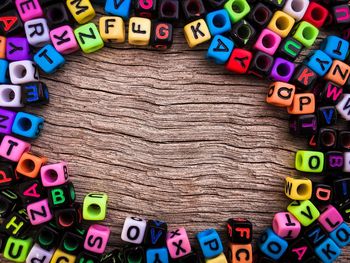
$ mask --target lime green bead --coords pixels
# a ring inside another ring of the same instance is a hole
[[[316,27],[309,23],[305,21],[301,21],[295,30],[293,37],[301,43],[307,48],[309,48],[313,45],[316,40],[319,33],[319,31]]]
[[[295,161],[295,168],[300,171],[314,173],[319,173],[323,171],[324,165],[324,155],[322,152],[312,151],[299,150],[296,154]]]
[[[95,24],[93,23],[89,23],[75,29],[74,32],[76,38],[78,42],[80,47],[83,51],[85,53],[91,53],[96,51],[104,47],[104,43]]]
[[[13,237],[9,237],[6,244],[4,251],[3,256],[7,259],[14,262],[25,262],[26,259],[29,253],[33,243],[33,241],[31,238],[25,239],[17,239]]]
[[[224,7],[228,13],[232,22],[235,23],[239,21],[245,17],[250,11],[250,6],[247,2],[246,0],[229,0],[224,6]]]
[[[308,200],[303,200],[305,201],[293,201],[287,208],[288,211],[295,216],[300,223],[304,226],[308,226],[314,222],[320,216],[320,212],[318,210],[313,204],[312,202]]]
[[[86,220],[93,221],[97,221],[104,220],[106,216],[107,212],[107,209],[108,195],[104,193],[90,193],[84,198],[83,205],[83,219]]]

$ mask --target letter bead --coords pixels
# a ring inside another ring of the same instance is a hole
[[[336,106],[336,108],[340,116],[344,118],[345,120],[349,121],[350,119],[350,94],[344,94],[342,98],[338,103]]]
[[[302,226],[306,226],[305,227],[310,225],[317,220],[320,214],[318,210],[311,201],[307,200],[300,201],[298,200],[294,200],[287,208],[287,210],[300,222]]]
[[[27,207],[27,211],[30,221],[32,225],[39,225],[49,221],[53,218],[53,215],[49,207],[49,204],[47,199],[45,199],[28,205]]]
[[[40,176],[41,174],[41,180],[44,187],[50,187],[59,186],[65,184],[69,179],[67,164],[65,162],[61,162],[59,163],[51,164],[42,166],[41,169]]]
[[[130,45],[146,46],[149,45],[150,40],[151,36],[151,20],[147,18],[133,17],[132,17],[129,22],[129,27],[128,40]]]
[[[8,37],[6,40],[6,59],[10,61],[14,61],[27,60],[31,59],[31,53],[28,41],[26,38],[22,37]]]
[[[282,10],[282,11],[286,13],[292,17],[297,21],[301,20],[306,12],[309,5],[309,0],[287,0]]]
[[[324,52],[320,50],[315,50],[317,51],[312,52],[306,60],[306,62],[305,64],[312,70],[317,73],[321,77],[325,75],[328,71],[332,65],[332,59]]]
[[[40,200],[46,197],[46,192],[43,188],[42,185],[39,180],[27,180],[29,181],[25,181],[18,184],[18,193],[23,203],[32,203]]]
[[[274,55],[281,42],[281,37],[277,34],[274,32],[268,29],[263,29],[265,30],[262,30],[255,44],[254,45],[254,49],[262,51],[270,55]]]
[[[329,36],[325,39],[324,39],[321,45],[321,49],[329,56],[333,59],[344,61],[348,54],[349,50],[349,42],[339,37],[335,36]]]
[[[47,251],[42,248],[37,244],[34,244],[27,257],[26,262],[27,263],[37,262],[44,263],[50,263],[50,261],[53,255],[54,251],[54,250]]]
[[[50,31],[50,37],[54,47],[58,52],[65,55],[73,53],[79,50],[80,49],[77,41],[75,37],[73,29],[68,25],[65,25],[58,27]]]
[[[251,63],[252,57],[253,57],[252,52],[249,51],[244,49],[235,48],[231,54],[231,55],[226,65],[226,69],[235,73],[241,74],[245,74],[248,70]]]
[[[252,24],[260,29],[261,29],[267,26],[267,25],[271,19],[273,14],[269,7],[268,8],[265,4],[258,2],[249,13],[247,16],[247,20],[249,20]]]
[[[208,59],[212,59],[214,60],[216,64],[225,64],[228,60],[229,59],[234,47],[234,42],[230,39],[220,35],[216,35],[213,39],[208,49],[207,56]]]
[[[43,11],[40,5],[39,0],[29,0],[31,1],[23,0],[17,0],[13,2],[15,2],[17,10],[23,22],[25,22],[33,19],[38,18],[43,16]]]
[[[18,178],[17,177],[14,172],[14,168],[13,167],[10,163],[3,162],[1,163],[0,164],[0,188],[1,188],[12,185]],[[1,211],[0,213],[0,218],[1,216]]]
[[[344,153],[344,157],[347,161],[347,159],[346,157],[348,150],[350,150],[350,132],[348,131],[339,131],[338,134],[338,147],[340,150],[347,151]],[[347,162],[344,163],[347,164]]]
[[[199,19],[197,20],[192,22],[188,24],[184,27],[184,31],[185,37],[190,48],[192,48],[198,45],[208,41],[211,39],[211,35],[209,31],[209,29],[204,19]]]
[[[25,105],[43,105],[48,103],[49,101],[49,94],[47,86],[42,82],[28,82],[30,83],[22,84],[21,87],[21,103]]]
[[[14,262],[25,262],[26,259],[29,253],[32,246],[32,239],[30,238],[24,239],[20,239],[12,237],[9,237],[6,244],[4,251],[3,256],[7,259]]]
[[[300,42],[295,39],[291,37],[288,37],[284,39],[279,47],[278,51],[278,55],[290,61],[294,61],[299,55],[301,52],[303,48],[303,46]]]
[[[191,247],[186,230],[183,227],[169,232],[168,231],[166,240],[168,251],[169,253],[171,258],[174,259],[180,258],[190,253],[191,253]]]
[[[282,107],[287,107],[291,105],[293,100],[296,88],[293,84],[286,83],[282,82],[275,82],[270,85],[270,86],[268,90],[267,98],[266,99],[267,103],[277,106]]]
[[[342,5],[339,5],[332,7],[333,15],[333,19],[336,24],[346,24],[350,22],[350,9],[348,5],[346,4]]]
[[[87,232],[84,244],[84,249],[91,252],[98,254],[103,254],[106,248],[109,238],[110,234],[110,230],[108,227],[100,225],[95,224],[90,226]]]
[[[39,136],[44,124],[44,120],[42,117],[36,116],[35,115],[23,112],[18,112],[15,118],[12,128],[12,133],[13,133],[20,136],[33,139],[38,137]]]
[[[330,233],[330,236],[337,245],[337,246],[341,248],[346,246],[350,244],[350,228],[347,224],[343,222],[334,230]]]
[[[343,88],[336,84],[328,81],[325,84],[321,90],[319,96],[319,98],[322,100],[320,101],[324,103],[327,105],[334,105],[338,103],[342,96],[343,92]]]
[[[39,80],[39,76],[37,67],[35,63],[29,60],[25,60],[21,61],[11,62],[9,65],[9,73],[11,81],[14,84],[22,84]]]
[[[162,247],[166,246],[166,244],[167,224],[165,222],[154,220],[148,220],[147,225],[143,243],[148,247]]]
[[[0,84],[4,84],[9,83],[9,74],[8,69],[9,63],[8,61],[4,59],[0,59]],[[0,45],[1,43],[1,38],[0,40]]]
[[[325,263],[330,263],[335,261],[341,253],[341,250],[335,243],[331,238],[327,238],[326,240],[317,247],[315,248],[315,252],[318,257]]]
[[[78,254],[81,250],[83,243],[84,240],[83,237],[77,234],[70,232],[65,232],[62,237],[61,240],[59,247],[59,249],[60,249],[64,252],[74,255]]]
[[[339,226],[344,221],[341,215],[335,207],[331,205],[327,205],[322,212],[318,219],[318,221],[327,232],[331,232]]]
[[[3,109],[0,109],[0,133],[3,134],[11,134],[12,127],[17,113],[15,112]],[[1,181],[0,183],[1,185]]]
[[[308,241],[303,237],[299,237],[301,238],[296,239],[293,243],[289,245],[289,248],[286,254],[286,259],[290,261],[287,262],[305,262],[309,263],[316,262],[317,258],[315,256],[313,249],[310,245]]]
[[[147,249],[146,254],[146,261],[147,263],[151,263],[159,261],[163,263],[168,263],[169,261],[167,248],[163,247],[165,248],[159,248]]]
[[[334,149],[337,145],[337,134],[336,130],[332,129],[324,128],[320,128],[317,135],[317,147],[323,150],[329,150]],[[326,159],[326,164],[327,162],[327,157]]]
[[[101,193],[89,193],[89,194],[85,196],[83,203],[83,219],[86,220],[91,220],[95,221],[104,220],[106,216],[107,212],[107,206],[108,198],[107,194]]]
[[[287,110],[289,114],[310,114],[315,112],[315,97],[313,93],[303,93],[299,94],[295,94],[291,106],[288,107]]]
[[[76,261],[76,257],[77,256],[66,253],[59,249],[57,249],[53,255],[51,260],[50,263],[62,263],[60,262],[69,263],[75,263]]]
[[[228,13],[225,9],[221,9],[208,13],[206,17],[206,22],[208,26],[210,32],[212,36],[219,35],[217,34],[222,34],[231,30],[231,22]]]
[[[310,179],[301,177],[293,177],[289,176],[284,180],[286,180],[285,187],[285,193],[288,198],[295,200],[307,200],[311,198],[312,194],[312,182]]]
[[[344,153],[339,151],[327,151],[325,155],[326,171],[331,171],[333,172],[338,171],[342,171],[344,167]]]
[[[121,238],[123,241],[135,244],[141,244],[144,238],[145,233],[146,229],[146,221],[142,219],[134,217],[127,217],[125,220],[122,231]]]
[[[16,168],[16,172],[21,175],[24,176],[31,178],[36,178],[39,174],[42,165],[43,165],[47,162],[47,158],[45,157],[38,156],[31,153],[24,153],[21,157],[18,163]]]
[[[38,51],[34,57],[35,62],[39,67],[42,71],[48,74],[52,74],[53,73],[61,67],[62,67],[65,62],[65,60],[63,56],[50,44],[48,44]]]
[[[211,259],[207,259],[206,262],[207,263],[227,263],[227,261],[226,257],[223,253],[221,254],[217,257]]]
[[[37,232],[35,239],[35,242],[42,248],[48,251],[52,250],[53,249],[57,246],[60,239],[60,235],[57,229],[50,225],[43,225]]]
[[[160,0],[158,8],[158,19],[162,21],[175,22],[179,20],[179,1],[177,0]]]
[[[64,208],[60,209],[55,209],[54,215],[55,221],[56,224],[59,229],[68,229],[72,227],[73,226],[78,226],[82,221],[81,211],[80,207],[74,207],[74,203],[73,202],[73,207]],[[56,198],[60,198],[61,199],[55,199],[59,201],[66,197],[59,196],[56,196]],[[62,206],[65,207],[65,205]]]
[[[334,180],[333,182],[334,196],[333,200],[335,204],[342,204],[346,202],[350,199],[350,179],[348,178],[344,178],[342,179]],[[342,210],[347,213],[350,211]],[[344,205],[345,207],[347,206],[345,205]],[[349,209],[349,207],[346,208]]]
[[[101,37],[95,24],[93,23],[89,23],[76,28],[74,31],[75,36],[78,42],[80,47],[84,53],[91,53],[96,51],[104,47],[104,43]]]
[[[43,18],[39,18],[31,20],[25,22],[24,26],[27,39],[30,45],[36,47],[41,47],[49,43],[50,43],[50,39],[49,28],[47,24],[47,20]]]
[[[105,8],[105,12],[109,14],[121,17],[125,20],[127,20],[128,19],[130,14],[131,0],[117,1],[119,0],[106,0]]]
[[[146,257],[145,248],[142,246],[130,246],[132,247],[127,247],[122,250],[121,254],[122,254],[120,258],[124,259],[123,260],[123,262],[132,262],[130,261],[139,262],[145,262],[146,260],[145,255]]]
[[[338,60],[334,60],[332,65],[330,68],[329,72],[325,75],[325,79],[333,82],[341,86],[344,86],[349,78],[350,74],[350,66],[343,62]]]
[[[260,51],[259,51],[255,53],[250,65],[249,72],[251,74],[253,74],[260,78],[268,76],[270,73],[274,63],[274,58],[270,55]]]
[[[289,81],[293,75],[295,69],[295,65],[294,63],[289,61],[282,58],[276,58],[273,65],[270,75],[271,78],[276,81],[289,82]]]
[[[3,231],[7,234],[16,238],[24,236],[31,230],[31,225],[27,214],[25,209],[21,209],[21,210],[13,212],[7,217],[3,220],[1,227]],[[5,193],[9,195],[9,192]]]
[[[243,47],[251,44],[255,39],[256,35],[256,31],[252,25],[247,21],[243,19],[233,25],[232,29],[229,33],[229,35],[237,46],[239,47]]]
[[[317,205],[326,205],[330,203],[332,201],[333,197],[333,189],[331,186],[324,184],[316,184],[315,186],[314,184],[313,191],[312,202]]]
[[[306,48],[310,48],[314,43],[318,36],[319,32],[318,28],[308,22],[304,21],[300,22],[294,31],[293,36],[296,40],[303,44]]]
[[[0,156],[6,159],[14,162],[18,162],[23,154],[23,153],[28,152],[30,151],[31,147],[29,143],[8,135],[6,135],[3,139],[0,145]]]
[[[314,135],[317,131],[318,126],[316,114],[307,114],[305,115],[295,115],[290,118],[289,125],[289,129],[290,133],[296,136],[302,136],[306,137]]]
[[[310,3],[303,18],[303,20],[308,22],[318,28],[321,28],[324,24],[325,23],[329,13],[327,9],[321,5],[315,2],[310,2]]]
[[[322,152],[312,151],[306,151],[300,150],[296,152],[295,163],[295,168],[300,171],[314,173],[320,173],[323,171],[324,163],[324,155]]]
[[[239,21],[245,17],[250,11],[250,6],[247,2],[246,0],[228,0],[224,6],[224,7],[227,11],[229,15],[232,22],[233,23],[235,23]]]
[[[82,251],[84,252],[79,253],[79,255],[77,257],[77,262],[84,263],[102,263],[105,261],[100,260],[100,257],[94,254],[86,252]]]
[[[102,38],[104,42],[112,42],[121,43],[125,42],[125,25],[123,19],[119,17],[113,16],[104,16],[100,18],[99,23],[99,30],[101,37]]]
[[[13,191],[9,189],[5,189],[0,192],[0,217],[1,219],[4,218],[8,217],[15,209],[17,206],[19,202],[19,196]],[[1,169],[3,170],[6,169],[5,167]],[[1,244],[0,246],[0,251],[1,249]]]
[[[94,9],[89,0],[67,0],[66,3],[68,9],[76,21],[80,24],[85,24],[94,18],[96,14]]]
[[[11,11],[1,12],[0,19],[0,34],[3,35],[7,36],[12,35],[16,35],[23,32],[23,24],[18,14],[15,10],[9,10]]]
[[[182,5],[182,9],[186,20],[189,21],[195,20],[205,16],[206,12],[206,10],[204,4],[202,0],[182,0],[184,1],[180,1]]]
[[[53,187],[48,190],[48,198],[50,206],[50,207],[54,208],[58,208],[67,207],[71,205],[72,205],[75,200],[76,196],[74,186],[71,182],[67,182],[69,183],[62,185]]]
[[[253,258],[252,245],[250,244],[235,244],[229,243],[228,249],[227,256],[229,260],[229,263],[251,263],[253,262]]]
[[[281,212],[275,214],[272,224],[273,230],[278,236],[284,239],[293,239],[297,238],[301,230],[301,226],[299,222],[291,213],[287,212]]]
[[[308,227],[304,230],[304,235],[311,246],[315,247],[316,246],[323,242],[327,237],[327,233],[318,222],[315,223]]]
[[[169,23],[160,22],[156,22],[152,24],[151,44],[152,46],[153,47],[157,49],[165,49],[170,48],[173,42],[173,25]]]
[[[240,244],[248,244],[252,242],[252,233],[253,231],[251,222],[245,219],[237,218],[232,218],[227,221],[227,228],[228,238],[231,243]]]
[[[261,236],[258,242],[258,246],[259,248],[264,254],[273,259],[276,260],[280,259],[283,254],[284,254],[288,247],[288,242],[276,235],[271,228],[269,228],[265,230],[265,231]]]
[[[308,67],[304,65],[300,64],[296,69],[294,73],[294,75],[291,81],[294,84],[300,89],[306,91],[306,90],[310,90],[314,85],[317,80],[318,76],[315,72]]]
[[[288,36],[293,27],[295,22],[294,18],[287,14],[283,12],[278,10],[274,14],[270,22],[267,27],[267,28],[276,33],[281,37],[284,38]]]
[[[151,18],[149,19],[154,18],[157,10],[157,0],[145,0],[147,1],[141,0],[136,0],[135,3],[135,15],[140,17]]]
[[[215,229],[209,229],[201,232],[197,234],[197,238],[200,246],[202,250],[204,257],[210,259],[210,258],[214,258],[218,256],[223,252],[223,248],[221,240],[218,234]]]

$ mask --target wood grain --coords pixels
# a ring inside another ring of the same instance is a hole
[[[293,169],[294,154],[297,149],[306,148],[306,142],[288,134],[287,114],[285,110],[269,106],[264,102],[268,83],[250,76],[236,76],[205,59],[205,45],[191,51],[186,44],[181,30],[176,30],[174,48],[164,52],[113,44],[94,54],[86,55],[79,53],[67,57],[67,64],[54,75],[41,77],[49,86],[51,97],[50,106],[29,110],[45,117],[46,121],[42,136],[34,142],[33,150],[49,157],[51,161],[65,160],[69,162],[70,174],[77,190],[80,202],[86,193],[94,191],[107,192],[110,197],[107,224],[112,227],[111,247],[121,247],[120,233],[124,218],[129,215],[166,220],[172,227],[181,226],[186,227],[193,241],[196,232],[212,227],[219,229],[224,240],[224,221],[230,217],[246,217],[254,223],[254,237],[258,238],[263,229],[270,225],[274,212],[285,211],[288,201],[283,192],[284,177],[298,173]],[[339,262],[350,261],[350,251],[347,247]]]

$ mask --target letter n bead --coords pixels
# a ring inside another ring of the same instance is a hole
[[[84,24],[88,22],[95,17],[95,11],[89,0],[66,0],[66,5],[76,21],[80,24]]]
[[[17,165],[16,170],[17,173],[26,177],[32,178],[36,178],[39,174],[42,165],[46,164],[48,158],[44,157],[38,156],[31,153],[24,153],[21,157]]]
[[[44,120],[42,117],[36,116],[35,115],[23,112],[18,112],[16,116],[13,124],[12,131],[13,133],[21,136],[24,137],[33,139],[38,137],[42,129],[44,124]]]
[[[229,59],[231,54],[234,47],[234,42],[230,39],[220,35],[216,35],[213,39],[208,49],[207,56],[208,59],[212,59],[214,60],[216,64],[225,64],[228,60]]]
[[[84,220],[97,221],[104,220],[106,216],[107,210],[107,204],[108,198],[107,194],[101,193],[89,193],[89,194],[85,196],[83,203],[83,218]]]
[[[90,226],[88,230],[85,238],[84,247],[85,250],[98,254],[103,254],[105,251],[110,235],[110,230],[107,226],[100,225],[95,224]]]
[[[307,200],[300,201],[296,200],[291,203],[290,204],[287,208],[288,211],[300,222],[302,226],[308,226],[312,224],[315,220],[317,220],[320,215],[320,213],[313,203],[311,201]]]
[[[201,232],[197,234],[197,238],[202,251],[205,258],[214,258],[218,256],[223,252],[223,248],[221,240],[219,236],[219,235],[215,229],[209,229]]]
[[[42,263],[50,263],[50,261],[53,255],[54,251],[53,249],[49,251],[46,250],[40,247],[40,245],[36,244],[34,244],[27,257],[26,262],[29,263],[33,262]]]
[[[208,27],[204,19],[199,19],[197,20],[192,22],[188,24],[184,27],[184,31],[185,37],[190,48],[192,48],[198,45],[210,40],[211,39],[211,35]]]
[[[186,230],[182,227],[175,230],[171,231],[168,232],[166,241],[168,250],[171,258],[174,259],[180,258],[190,253],[191,253],[191,247]]]
[[[147,18],[133,17],[129,19],[129,26],[128,41],[130,45],[146,46],[149,45],[151,36],[151,20]]]
[[[271,228],[268,228],[261,236],[258,242],[258,246],[259,248],[264,254],[273,259],[276,260],[280,259],[281,257],[287,249],[288,245],[287,241],[283,239],[276,234],[275,234]]]
[[[6,159],[14,162],[18,162],[23,154],[25,152],[29,152],[31,148],[30,144],[26,142],[11,136],[7,135],[3,138],[3,139],[0,145],[0,156]]]
[[[330,81],[341,86],[345,85],[350,75],[350,66],[347,64],[343,62],[338,60],[334,60],[331,67],[330,68],[329,72],[325,75],[325,79]]]
[[[326,231],[331,232],[339,226],[344,221],[341,214],[338,211],[335,207],[331,205],[327,205],[323,210],[321,214],[318,219],[319,222]]]
[[[248,244],[252,242],[252,226],[251,222],[245,219],[237,218],[232,218],[227,221],[227,230],[228,238],[231,243],[242,244]]]
[[[135,244],[141,244],[143,241],[146,229],[146,221],[143,219],[138,218],[134,217],[127,217],[125,220],[122,231],[121,238],[124,241]]]
[[[75,37],[73,29],[68,25],[65,25],[58,27],[50,31],[50,37],[54,47],[60,53],[66,55],[73,53],[79,50],[80,49],[77,41]]]
[[[250,51],[243,49],[235,48],[231,54],[229,60],[226,65],[226,69],[235,73],[241,74],[245,74],[248,70],[252,60],[253,55]]]
[[[49,221],[53,218],[53,215],[51,211],[49,206],[48,199],[46,199],[27,205],[27,211],[30,221],[32,225],[39,225]]]
[[[287,212],[279,212],[281,213],[276,213],[273,219],[272,226],[274,232],[280,237],[284,239],[293,239],[297,238],[301,230],[301,226],[299,222],[291,213]]]
[[[6,244],[4,251],[3,256],[7,259],[14,262],[25,262],[26,259],[32,246],[32,242],[33,242],[31,238],[25,239],[20,239],[12,237],[9,237]]]
[[[40,176],[41,174],[41,180],[44,187],[52,187],[62,185],[68,182],[69,178],[67,165],[64,161],[59,163],[51,164],[42,166],[41,169]]]
[[[273,82],[269,87],[267,97],[266,99],[267,103],[277,106],[282,107],[287,107],[291,105],[292,104],[295,92],[296,89],[294,85],[288,83],[280,82]]]
[[[34,57],[35,62],[39,67],[42,71],[48,74],[52,74],[53,73],[62,66],[65,62],[65,58],[50,44],[48,44],[38,51]]]

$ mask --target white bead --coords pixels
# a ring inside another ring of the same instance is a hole
[[[344,166],[343,171],[346,172],[350,172],[350,152],[344,152]]]
[[[27,60],[21,60],[23,61],[19,61],[11,62],[9,65],[9,73],[12,84],[22,84],[30,82],[35,82],[39,80],[39,76],[38,69],[36,65],[33,61]]]
[[[50,32],[47,23],[46,19],[42,18],[37,18],[39,19],[28,20],[30,21],[25,22],[24,26],[27,39],[30,45],[34,46],[35,47],[42,47],[47,44],[50,43]]]
[[[27,257],[26,262],[27,263],[39,262],[42,263],[50,263],[50,261],[53,255],[54,251],[55,250],[48,251],[43,249],[37,244],[35,244],[32,248]]]
[[[298,21],[302,19],[309,5],[309,0],[287,0],[282,10],[284,12],[288,14],[293,17],[296,21]]]
[[[350,119],[350,94],[344,94],[342,99],[340,100],[336,106],[336,108],[338,112],[345,120],[349,121]]]
[[[135,244],[141,244],[143,240],[146,228],[146,220],[134,217],[127,217],[125,220],[122,231],[121,238],[124,241]]]
[[[21,87],[17,85],[0,85],[0,106],[3,107],[21,107],[25,106],[21,103]]]

